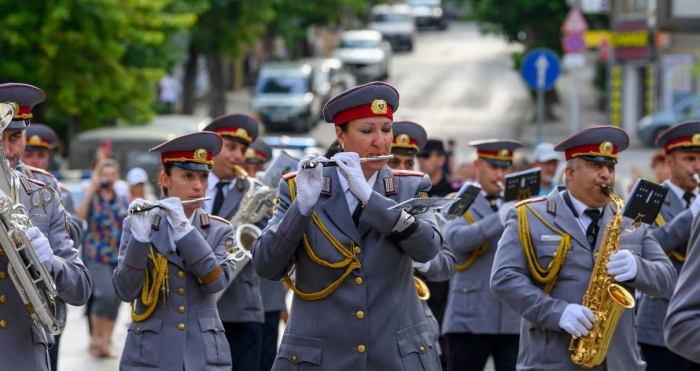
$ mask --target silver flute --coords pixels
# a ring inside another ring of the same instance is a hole
[[[162,205],[154,204],[148,204],[144,205],[138,205],[130,209],[128,213],[133,214],[144,212],[151,210],[155,208],[159,208],[163,209]],[[185,205],[202,202],[204,201],[211,200],[211,197],[207,196],[208,197],[204,197],[188,200],[184,200],[180,202],[183,206]]]
[[[325,161],[317,161],[313,160],[307,162],[302,165],[302,169],[315,168],[320,162],[323,167],[337,166],[337,162],[333,160]],[[391,159],[395,156],[391,155],[382,155],[384,156],[379,156],[364,158],[360,158],[360,163],[375,161],[382,161]]]

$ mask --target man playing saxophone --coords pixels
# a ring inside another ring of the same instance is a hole
[[[700,200],[696,197],[698,184],[695,178],[700,171],[700,121],[687,121],[676,125],[662,133],[656,140],[656,146],[664,149],[666,164],[670,171],[670,178],[662,183],[670,189],[654,225],[653,234],[679,273],[686,259],[686,249],[694,216],[700,211]],[[659,371],[670,370],[687,371],[700,369],[700,364],[692,362],[670,351],[666,346],[663,335],[663,322],[668,309],[669,297],[643,295],[638,303],[638,327],[637,332],[643,358],[647,363],[647,371]]]
[[[44,100],[44,93],[34,86],[22,84],[5,84],[0,87],[0,101],[9,103],[14,109],[14,115],[8,125],[2,132],[4,156],[0,161],[7,161],[9,166],[1,166],[13,174],[2,173],[1,177],[19,177],[18,202],[26,208],[33,226],[26,230],[27,239],[32,246],[40,262],[44,264],[55,283],[59,301],[78,306],[85,304],[91,292],[92,286],[90,275],[80,259],[67,230],[67,215],[55,191],[40,181],[29,179],[14,170],[24,150],[26,129],[32,116],[31,107]],[[7,250],[13,246],[3,246],[0,250],[0,357],[3,361],[2,369],[13,370],[49,370],[48,348],[51,340],[44,328],[35,326],[17,290],[9,276]],[[11,194],[10,189],[2,189],[3,196]],[[16,270],[24,268],[12,267]]]
[[[230,220],[236,215],[241,201],[252,185],[258,187],[257,180],[248,177],[242,167],[247,147],[258,137],[258,122],[250,116],[242,114],[228,114],[215,119],[203,130],[215,132],[223,138],[223,145],[220,152],[213,159],[206,195],[212,197],[211,201],[204,202],[204,209],[211,214]],[[260,362],[263,331],[265,317],[260,288],[260,281],[249,264],[242,268],[237,267],[238,275],[218,301],[218,309],[231,350],[233,370],[258,371]],[[267,217],[255,224],[262,229],[267,223]]]
[[[582,366],[574,363],[571,350],[572,336],[578,340],[590,336],[605,337],[605,325],[613,321],[599,318],[603,312],[581,305],[589,285],[595,286],[591,278],[595,273],[596,259],[608,258],[602,273],[634,295],[634,290],[657,296],[669,296],[676,281],[676,271],[656,240],[648,234],[648,227],[642,225],[634,229],[632,221],[619,215],[615,205],[602,189],[614,186],[617,155],[629,146],[629,138],[624,130],[610,126],[596,126],[580,131],[556,145],[555,150],[566,153],[565,186],[554,190],[546,196],[521,202],[509,211],[494,262],[491,278],[491,288],[496,297],[522,315],[518,369],[539,370],[584,370]],[[615,370],[640,371],[646,368],[637,348],[637,340],[633,310],[623,310],[610,341],[606,343],[606,349],[585,349],[589,352],[607,351],[607,358],[593,370]],[[619,220],[619,241],[604,241],[610,226]],[[596,291],[605,292],[610,287],[595,287]]]

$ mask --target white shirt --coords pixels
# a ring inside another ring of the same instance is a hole
[[[221,181],[214,173],[210,171],[208,177],[209,182],[206,191],[206,196],[211,197],[211,200],[203,201],[202,207],[207,213],[211,213],[213,207],[213,203],[216,196],[217,190],[217,184]],[[230,180],[229,185],[224,188],[224,199],[229,191],[234,185],[234,181]]]
[[[590,208],[584,204],[569,193],[572,203],[575,209],[579,216],[578,220],[584,234],[586,233],[587,229],[592,221],[592,220],[584,211]],[[603,215],[603,208],[598,208],[599,211],[601,211],[601,219]]]
[[[339,168],[337,169],[339,181],[342,189],[343,189],[345,198],[350,212],[351,216],[360,201],[349,189],[349,186],[346,179],[342,174]],[[369,186],[373,189],[377,179],[378,175],[378,171],[372,175],[368,181]]]

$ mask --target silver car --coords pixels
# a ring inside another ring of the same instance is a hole
[[[333,52],[333,57],[339,59],[349,68],[359,81],[386,80],[389,75],[389,64],[392,54],[391,47],[388,42],[384,41],[381,32],[370,30],[356,30],[354,31],[346,31],[341,34],[339,44]]]

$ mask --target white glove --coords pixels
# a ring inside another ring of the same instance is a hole
[[[585,336],[589,334],[588,330],[592,328],[592,326],[595,321],[595,316],[589,308],[578,304],[568,304],[565,309],[559,321],[559,327],[570,334],[576,337]]]
[[[317,153],[311,153],[303,157],[298,164],[298,170],[296,178],[296,187],[297,201],[300,212],[304,215],[309,215],[311,212],[319,197],[323,186],[323,167],[320,161],[328,161],[325,157],[321,156]],[[312,160],[320,162],[313,168],[303,170],[302,165]]]
[[[35,226],[28,229],[25,233],[27,238],[34,250],[40,262],[48,266],[52,265],[53,251],[51,248],[49,241],[39,229],[39,228]]]
[[[167,216],[167,220],[174,230],[174,240],[178,241],[193,229],[193,227],[188,219],[185,215],[181,199],[177,197],[171,197],[155,202],[163,208],[165,213]]]
[[[341,152],[332,157],[347,180],[350,191],[364,204],[367,203],[372,193],[372,189],[369,185],[362,170],[358,154],[354,152]]]
[[[610,255],[609,261],[606,266],[609,275],[614,276],[614,279],[619,282],[623,282],[632,280],[636,277],[637,271],[637,263],[636,259],[630,250],[624,249]]]
[[[413,261],[412,265],[414,269],[415,269],[420,272],[423,273],[427,272],[429,270],[431,263],[431,261],[425,262],[427,263],[422,263],[414,261]]]
[[[508,212],[517,202],[515,201],[508,201],[503,204],[500,208],[498,212],[499,214],[499,220],[501,224],[501,225],[505,225],[506,220]]]
[[[129,217],[131,221],[131,232],[133,237],[137,240],[141,242],[149,242],[149,237],[151,226],[150,210],[147,212],[142,212],[131,214]],[[144,200],[140,198],[136,198],[129,206],[129,211],[137,206],[144,206],[153,205],[148,201]]]

